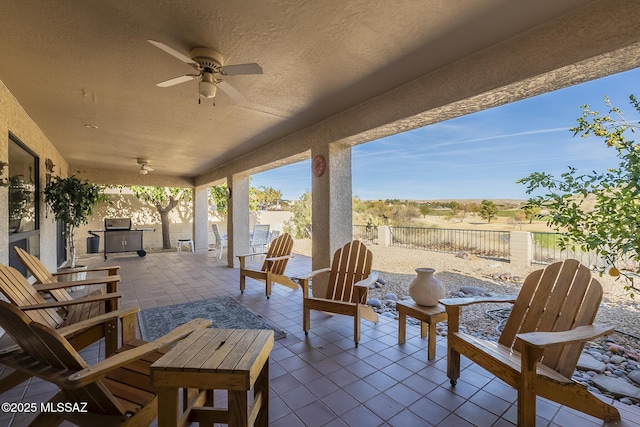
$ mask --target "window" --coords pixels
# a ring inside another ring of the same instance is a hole
[[[18,246],[35,255],[39,255],[39,180],[39,158],[29,150],[14,136],[9,134],[9,160],[8,173],[9,177],[8,200],[9,240],[10,265],[26,275],[26,271],[15,255],[13,247]]]

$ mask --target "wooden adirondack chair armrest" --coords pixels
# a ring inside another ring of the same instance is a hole
[[[120,309],[89,318],[73,324],[57,329],[57,332],[66,337],[76,334],[97,325],[107,322],[107,321],[123,319],[127,317],[136,315],[140,311],[140,307],[132,307],[130,308]]]
[[[24,311],[51,308],[64,307],[72,305],[83,304],[98,301],[117,299],[122,298],[123,295],[120,291],[115,293],[110,293],[98,295],[91,295],[71,300],[59,301],[53,301],[39,304],[29,305],[20,306],[19,308]]]
[[[260,255],[265,255],[268,253],[266,252],[257,252],[253,253],[245,254],[241,255],[237,255],[238,258],[242,260],[242,259],[253,256]]]
[[[372,272],[368,277],[354,284],[354,287],[358,295],[357,301],[360,301],[368,295],[369,287],[377,281],[379,276],[378,272]],[[367,302],[366,300],[362,303],[366,304]]]
[[[461,310],[464,306],[482,303],[515,303],[517,296],[506,295],[504,296],[478,297],[456,298],[448,298],[440,299],[439,302],[445,306],[448,322],[448,333],[453,334],[459,332]]]
[[[515,303],[517,296],[509,295],[505,295],[503,296],[492,296],[486,297],[480,296],[476,297],[454,298],[445,298],[438,301],[445,306],[464,306],[481,303]]]
[[[59,334],[68,339],[92,327],[108,321],[121,319],[130,316],[136,315],[141,310],[137,307],[130,308],[116,310],[84,320],[68,326],[62,327],[56,330]],[[0,349],[0,355],[6,354],[22,349],[16,344]]]
[[[167,334],[151,342],[142,345],[116,354],[97,363],[90,367],[77,372],[69,376],[66,382],[70,387],[80,387],[93,382],[103,377],[108,373],[131,362],[139,359],[148,354],[163,348],[185,338],[191,333],[198,329],[209,327],[212,322],[207,319],[197,318],[176,328]]]
[[[553,332],[533,332],[517,334],[517,339],[521,340],[524,345],[542,349],[548,346],[569,344],[588,341],[614,332],[614,328],[606,325],[595,324],[591,325],[581,326],[567,331]]]
[[[323,273],[327,273],[332,270],[329,268],[324,268],[315,270],[305,275],[296,277],[300,284],[302,288],[303,297],[308,299],[309,293],[309,280],[310,280],[317,275]]]
[[[275,257],[265,258],[265,261],[272,262],[274,262],[287,259],[291,259],[295,257],[295,255],[283,255],[285,256],[281,256]]]
[[[101,272],[105,271],[112,275],[117,275],[120,268],[120,266],[106,266],[102,267],[97,267],[85,269],[86,268],[81,268],[70,269],[63,271],[61,271],[50,273],[55,277],[76,273],[87,272]]]
[[[299,280],[307,280],[307,281],[311,279],[315,276],[321,273],[331,272],[330,271],[332,270],[329,268],[324,268],[316,270],[315,270],[305,275],[296,277]]]
[[[41,292],[44,292],[57,289],[61,289],[78,286],[82,286],[102,284],[118,283],[122,280],[118,274],[114,276],[110,276],[98,277],[82,280],[74,281],[68,281],[58,282],[50,284],[35,284],[33,285],[35,289]]]

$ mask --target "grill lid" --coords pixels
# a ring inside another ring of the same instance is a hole
[[[130,230],[132,225],[131,218],[105,218],[105,230],[109,231],[112,230]]]

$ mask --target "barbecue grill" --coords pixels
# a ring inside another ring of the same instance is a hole
[[[137,252],[140,257],[144,257],[146,253],[143,248],[143,235],[144,229],[131,229],[132,223],[131,218],[105,218],[104,225],[104,258],[107,259],[107,253]]]

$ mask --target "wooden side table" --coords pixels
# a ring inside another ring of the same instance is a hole
[[[397,301],[396,308],[399,314],[398,344],[403,344],[406,340],[406,319],[408,315],[421,321],[421,338],[426,337],[428,332],[428,345],[427,352],[428,360],[434,360],[436,353],[436,326],[438,322],[447,320],[447,315],[444,306],[440,304],[436,306],[421,306],[411,300],[409,301]]]
[[[158,396],[158,427],[180,426],[195,422],[211,425],[216,422],[233,426],[268,426],[269,386],[269,356],[274,344],[274,333],[270,330],[205,329],[194,332],[178,344],[151,366],[151,379]],[[213,393],[215,389],[228,391],[228,410],[214,408]],[[179,413],[179,388],[185,389],[183,393],[183,412]],[[249,412],[248,392],[253,386],[254,398]]]

